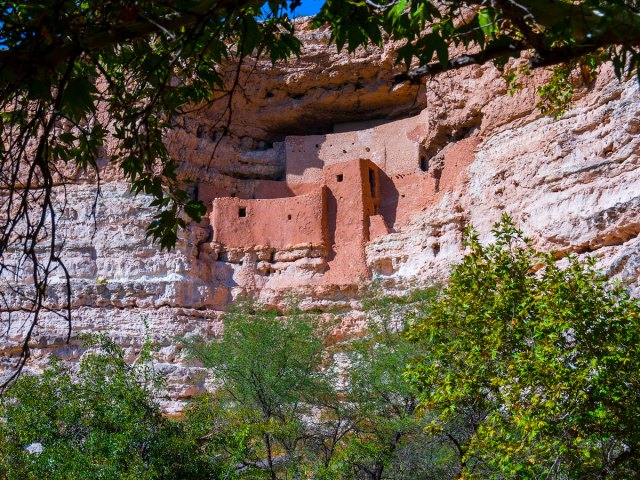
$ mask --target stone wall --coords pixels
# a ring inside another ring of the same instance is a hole
[[[548,74],[540,70],[523,80],[523,88],[510,97],[500,72],[490,64],[448,72],[419,84],[394,85],[393,48],[360,50],[353,56],[336,53],[324,32],[304,34],[303,55],[284,66],[248,65],[245,74],[254,71],[243,95],[234,100],[234,112],[242,112],[231,126],[229,136],[220,142],[216,128],[223,108],[218,103],[181,119],[166,140],[173,155],[182,162],[181,173],[186,182],[199,183],[198,196],[213,206],[214,198],[229,197],[246,200],[292,197],[312,193],[341,162],[368,159],[379,167],[379,216],[374,204],[365,212],[364,190],[353,193],[363,201],[361,210],[344,210],[344,220],[336,205],[336,226],[353,224],[358,234],[336,232],[329,246],[336,254],[308,243],[273,249],[246,248],[220,252],[212,241],[216,229],[207,221],[189,226],[173,252],[162,252],[146,239],[144,230],[155,214],[144,196],[132,197],[124,180],[106,169],[94,217],[91,211],[97,187],[90,179],[81,178],[67,186],[68,210],[61,227],[66,240],[63,257],[73,274],[73,341],[65,344],[66,324],[48,312],[36,330],[30,371],[41,371],[51,353],[73,363],[84,353],[75,337],[80,333],[102,331],[114,337],[133,360],[148,335],[157,346],[158,367],[169,376],[167,410],[178,411],[184,399],[208,386],[202,369],[185,360],[177,338],[181,335],[217,336],[222,330],[220,316],[228,301],[247,293],[270,305],[280,305],[292,291],[303,298],[303,308],[355,310],[335,332],[339,338],[359,328],[356,278],[373,276],[399,288],[409,283],[445,282],[450,266],[463,256],[462,231],[471,224],[477,228],[483,241],[490,241],[492,224],[508,212],[540,249],[562,255],[597,256],[599,268],[640,297],[640,94],[636,80],[618,81],[606,65],[591,85],[575,84],[575,105],[557,121],[536,110],[536,90]],[[5,291],[13,306],[10,329],[2,311],[3,333],[0,342],[0,368],[8,373],[16,360],[28,315],[18,297]],[[52,280],[51,310],[62,307],[64,286],[60,279]],[[351,239],[356,244],[365,241],[356,254],[349,251]]]
[[[326,167],[324,171],[324,181],[331,193],[328,206],[331,249],[327,275],[321,281],[326,285],[352,285],[370,278],[370,272],[366,262],[365,246],[369,239],[369,216],[376,214],[379,202],[378,175],[378,168],[370,160],[357,160],[344,163],[335,163]],[[370,175],[373,175],[373,189],[372,184]]]
[[[424,138],[421,134],[425,126],[426,117],[421,114],[413,117],[370,126],[364,121],[364,129],[323,135],[299,136],[288,136],[285,141],[285,175],[288,184],[313,183],[321,180],[323,166],[344,162],[345,159],[364,158],[371,160],[390,176],[416,173],[420,168],[419,150]]]
[[[308,279],[308,285],[323,284],[352,284],[371,278],[364,253],[365,244],[370,240],[370,217],[380,213],[381,196],[379,168],[366,158],[349,161],[335,162],[322,167],[320,179],[315,183],[292,186],[300,191],[312,191],[297,195],[286,195],[293,191],[287,181],[262,183],[254,191],[254,195],[264,189],[266,198],[244,199],[224,196],[213,199],[209,218],[213,233],[212,249],[217,253],[217,260],[221,262],[256,264],[267,260],[273,264],[276,258],[286,252],[308,247],[319,253],[318,257],[326,262],[313,279]],[[258,274],[264,276],[275,275],[267,281],[276,285],[284,282],[289,285],[296,281],[297,273],[291,269],[284,271],[263,266],[257,269]],[[279,191],[286,196],[282,198],[269,198]],[[200,189],[208,193],[213,189],[201,184]],[[379,220],[384,224],[384,219],[381,215]]]
[[[278,250],[289,249],[298,244],[308,244],[326,249],[328,232],[327,225],[326,190],[323,186],[311,193],[292,197],[271,199],[243,199],[227,197],[217,198],[213,201],[212,211],[209,218],[213,232],[213,241],[229,249],[245,249],[252,248]]]

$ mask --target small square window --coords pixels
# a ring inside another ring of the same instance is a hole
[[[337,182],[342,182],[344,178],[343,175],[344,174],[338,174],[336,177]]]
[[[246,207],[240,207],[238,212],[238,216],[241,217],[246,217],[247,214]]]
[[[292,215],[290,213],[287,217],[288,220],[291,220],[292,219]]]

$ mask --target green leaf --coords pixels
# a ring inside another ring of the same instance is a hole
[[[489,8],[483,8],[479,11],[477,16],[480,28],[485,35],[490,38],[494,38],[498,35],[500,31],[499,27],[497,23],[497,17],[496,13],[493,9]]]
[[[255,18],[251,17],[245,17],[243,21],[245,31],[242,40],[242,45],[243,51],[245,55],[250,55],[256,48],[260,44],[262,39],[262,35],[260,27],[258,23]]]
[[[72,118],[78,120],[86,117],[88,114],[96,111],[95,100],[97,90],[95,86],[85,78],[71,78],[65,90],[62,110],[67,113]]]
[[[77,140],[76,136],[69,132],[64,132],[58,136],[58,139],[63,142],[67,144],[71,144]]]
[[[194,221],[199,222],[206,213],[206,207],[202,202],[198,200],[199,201],[190,201],[184,205],[184,209],[185,213],[191,217]]]

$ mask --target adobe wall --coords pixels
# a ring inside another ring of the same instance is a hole
[[[224,252],[234,251],[235,262],[240,262],[240,252],[274,250],[273,260],[283,256],[275,252],[297,248],[301,245],[323,246],[322,258],[326,260],[326,269],[320,282],[324,284],[349,284],[369,278],[369,270],[366,263],[365,246],[370,238],[370,217],[380,214],[381,196],[381,180],[378,166],[370,160],[357,159],[328,165],[323,170],[322,185],[300,184],[290,190],[285,182],[263,181],[254,185],[254,193],[296,195],[283,198],[269,198],[249,199],[226,197],[213,199],[210,217],[214,241]],[[385,230],[384,221],[379,215],[375,231]],[[276,275],[268,280],[275,283],[285,280]]]
[[[286,249],[299,244],[326,245],[328,236],[326,209],[326,189],[321,187],[310,193],[293,197],[276,199],[245,199],[224,197],[214,199],[210,219],[213,232],[213,241],[223,245],[227,248],[245,249],[249,247],[265,247],[275,249]]]
[[[474,161],[476,154],[475,150],[479,143],[479,137],[469,137],[450,144],[435,156],[427,159],[427,169],[408,174],[395,174],[387,175],[385,171],[381,172],[381,201],[380,212],[383,216],[388,227],[396,230],[409,225],[426,209],[440,202],[447,194],[452,192],[464,182],[467,178],[464,174],[467,167]]]
[[[362,158],[369,159],[388,175],[411,174],[420,171],[420,145],[427,134],[427,122],[426,115],[424,112],[416,116],[375,126],[362,130],[321,135],[299,136],[288,136],[285,141],[285,154],[286,158],[285,171],[286,182],[290,185],[309,183],[321,183],[323,176],[323,167],[351,159]]]
[[[284,181],[248,179],[239,179],[223,177],[215,183],[208,182],[202,182],[198,183],[197,192],[197,199],[201,201],[209,208],[216,198],[227,197],[246,199],[266,199],[290,197],[298,194],[309,193],[317,188],[317,186],[295,193]]]
[[[238,218],[236,210],[241,207],[238,201],[214,200],[219,212],[211,215],[218,226],[213,226],[214,240],[227,248],[251,249],[255,245],[273,248],[283,248],[308,239],[303,225],[287,222],[284,231],[270,220],[276,210],[291,208],[298,209],[303,197],[324,185],[329,188],[326,206],[329,223],[324,235],[335,236],[329,258],[330,274],[327,281],[337,281],[339,271],[344,268],[353,272],[340,274],[345,279],[359,278],[368,275],[365,263],[359,259],[365,243],[410,224],[415,216],[438,201],[461,181],[461,173],[473,161],[477,138],[472,136],[449,144],[429,159],[420,143],[427,132],[426,121],[421,114],[410,118],[371,127],[365,130],[301,137],[297,136],[287,137],[285,141],[286,161],[285,181],[261,180],[235,180],[238,185],[214,191],[206,185],[200,186],[200,198],[211,201],[215,197],[233,197],[246,200],[243,205],[249,205],[246,218]],[[376,194],[370,198],[365,198],[368,182],[368,168],[374,168]],[[338,172],[344,172],[344,182],[336,182],[335,178]],[[339,266],[344,261],[356,258],[353,265]],[[271,204],[264,204],[258,200],[280,200]],[[352,158],[357,154],[363,154],[358,161]],[[313,223],[311,219],[304,219],[306,225]]]
[[[323,172],[324,182],[328,190],[328,217],[330,248],[329,267],[323,282],[330,284],[338,284],[353,283],[370,277],[365,255],[365,245],[369,240],[369,217],[377,213],[380,202],[379,174],[377,166],[369,160],[360,159],[353,161],[333,164],[326,167]]]
[[[388,123],[360,122],[335,126],[336,133],[324,135],[288,136],[284,142],[284,181],[239,179],[215,190],[202,184],[199,191],[201,200],[217,197],[212,203],[213,248],[219,253],[218,261],[239,264],[242,269],[237,278],[240,285],[259,284],[264,288],[281,288],[293,285],[293,278],[306,285],[351,285],[370,278],[373,273],[393,271],[392,267],[378,265],[366,258],[368,246],[413,224],[424,211],[441,202],[468,179],[464,173],[474,159],[479,139],[464,123],[449,131],[429,132],[429,123],[424,111],[416,116]],[[256,261],[249,252],[259,252],[254,272],[250,266]],[[460,208],[453,203],[448,208],[454,214]],[[288,220],[289,211],[302,212]],[[320,188],[326,189],[321,200],[317,195]],[[245,208],[245,217],[237,215],[240,208]],[[439,140],[427,141],[435,135]]]
[[[411,224],[413,217],[438,201],[457,184],[463,171],[474,160],[474,151],[479,139],[473,136],[445,143],[445,148],[427,153],[423,145],[429,134],[427,119],[424,112],[413,117],[383,124],[372,123],[370,128],[354,131],[344,131],[327,135],[291,136],[285,139],[286,160],[285,165],[286,186],[293,192],[303,192],[310,187],[314,187],[325,182],[324,168],[342,164],[355,158],[367,158],[379,167],[380,213],[384,221],[376,220],[376,228],[372,231],[376,237]],[[343,129],[359,126],[368,126],[364,123],[336,127]]]
[[[397,229],[410,224],[415,216],[436,202],[456,185],[461,173],[474,159],[474,150],[479,140],[474,136],[447,143],[445,148],[428,154],[423,145],[428,134],[427,119],[424,112],[411,118],[372,126],[363,130],[351,131],[322,135],[287,137],[285,141],[286,160],[285,165],[286,184],[291,191],[303,191],[310,186],[315,186],[324,182],[324,167],[342,164],[354,158],[368,158],[380,168],[380,210],[384,222],[376,221],[375,236],[383,235],[389,230]],[[343,129],[359,126],[368,126],[364,123],[336,127]]]

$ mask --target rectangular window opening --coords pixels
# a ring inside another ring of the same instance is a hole
[[[369,180],[371,196],[374,198],[376,197],[376,186],[375,171],[371,168],[369,168]]]
[[[336,175],[336,178],[337,182],[343,182],[344,176],[343,178],[343,174],[340,174]]]
[[[420,169],[425,172],[428,171],[429,166],[428,163],[428,159],[425,157],[421,157],[420,160]]]
[[[247,214],[246,207],[239,207],[238,216],[241,217],[246,217]]]
[[[292,219],[292,215],[290,213],[287,217],[288,220],[291,220]]]

